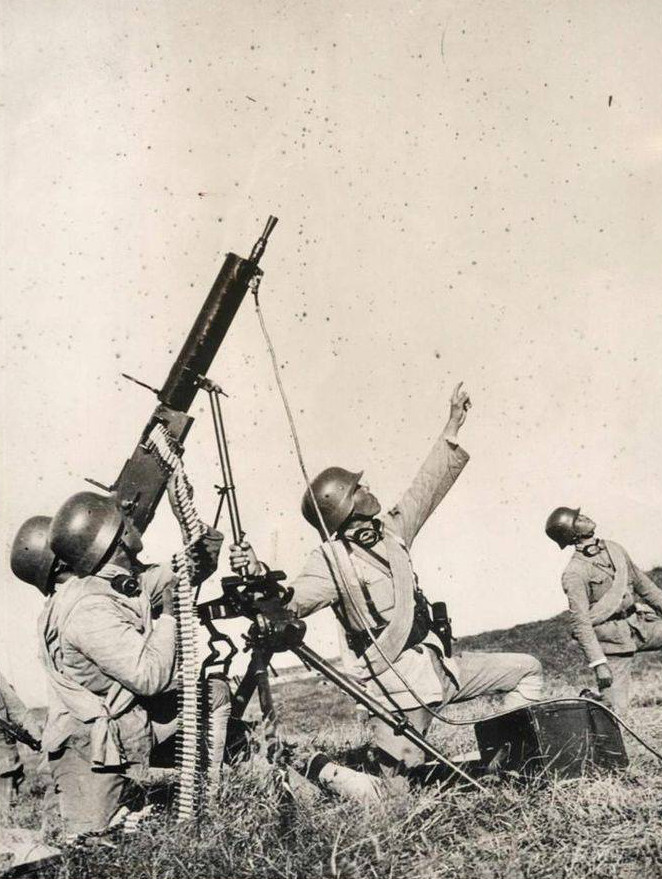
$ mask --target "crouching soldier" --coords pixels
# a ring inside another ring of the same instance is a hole
[[[57,559],[50,547],[49,540],[51,517],[42,515],[35,515],[26,520],[17,531],[11,548],[10,565],[15,576],[24,582],[35,587],[48,600],[60,585],[72,576],[73,572],[62,560]],[[39,769],[47,773],[45,780],[46,788],[42,809],[42,831],[49,832],[51,827],[55,826],[58,809],[55,795],[53,781],[47,766],[42,762]]]
[[[15,576],[24,582],[34,586],[47,598],[53,594],[58,584],[62,583],[72,575],[72,570],[63,562],[57,558],[50,547],[49,540],[51,517],[39,515],[28,518],[19,528],[12,545],[10,560],[11,569]]]
[[[143,547],[140,534],[111,498],[84,491],[69,498],[53,518],[50,529],[50,548],[77,574],[58,587],[40,617],[40,658],[47,672],[49,684],[49,711],[42,743],[48,757],[55,784],[66,838],[105,831],[118,816],[129,791],[127,771],[132,767],[147,765],[153,745],[175,731],[176,717],[157,724],[150,719],[149,699],[174,688],[176,653],[176,627],[173,611],[173,591],[177,576],[165,565],[143,565],[137,558]],[[210,529],[201,542],[195,579],[200,583],[216,569],[222,536]],[[226,683],[218,681],[211,701],[212,721],[225,724]]]
[[[426,734],[433,717],[428,709],[420,706],[412,691],[427,705],[437,707],[493,693],[506,693],[505,707],[515,707],[540,698],[542,685],[541,663],[530,655],[513,653],[467,654],[451,659],[448,633],[432,625],[427,602],[417,584],[409,552],[416,535],[448,492],[468,461],[468,454],[458,445],[457,434],[466,419],[471,400],[460,384],[453,391],[448,422],[403,498],[382,518],[378,518],[382,506],[359,474],[333,466],[317,476],[304,496],[301,513],[318,530],[324,542],[310,556],[301,574],[291,584],[294,594],[289,606],[300,617],[331,605],[343,630],[345,647],[343,658],[347,672],[360,679],[388,710],[402,710],[416,730]],[[423,752],[376,718],[372,718],[373,739],[384,767],[403,769],[422,763]],[[247,565],[250,573],[258,573],[262,565],[247,542],[231,548],[231,565],[236,572]]]
[[[546,534],[562,549],[573,545],[575,550],[562,576],[562,587],[568,598],[572,636],[578,641],[589,667],[594,670],[597,685],[606,700],[618,714],[625,712],[628,706],[630,677],[635,652],[662,649],[662,590],[644,573],[635,566],[626,551],[616,542],[595,538],[596,523],[577,508],[558,507],[549,515],[546,525]]]

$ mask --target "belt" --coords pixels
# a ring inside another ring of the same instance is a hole
[[[619,611],[610,616],[605,622],[618,620],[622,620],[626,619],[630,616],[636,612],[635,604],[625,610]]]
[[[425,605],[417,599],[416,603],[412,628],[403,650],[409,649],[421,643],[430,631],[429,617]],[[366,630],[352,630],[346,629],[347,642],[350,648],[359,659],[363,655],[373,642],[385,629],[387,625],[383,625]]]
[[[364,630],[346,630],[346,636],[348,645],[355,655],[359,658],[363,655],[376,638],[385,630],[386,625]]]

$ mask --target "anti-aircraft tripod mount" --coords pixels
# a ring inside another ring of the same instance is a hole
[[[219,507],[227,496],[235,542],[241,542],[242,534],[220,406],[221,389],[205,379],[207,372],[230,327],[248,289],[256,291],[262,272],[258,264],[278,219],[270,216],[248,259],[229,253],[160,391],[141,381],[137,382],[155,393],[159,402],[143,430],[136,446],[113,485],[109,488],[93,479],[89,482],[113,493],[117,502],[141,534],[149,526],[166,486],[167,476],[148,442],[154,426],[162,425],[174,442],[182,446],[193,422],[188,412],[198,391],[204,389],[209,392],[224,480]],[[199,617],[213,636],[213,641],[225,640],[213,626],[213,619],[246,616],[253,622],[249,635],[250,663],[245,677],[234,696],[233,715],[240,718],[257,686],[265,718],[275,719],[268,680],[268,662],[273,652],[289,649],[303,662],[324,676],[356,701],[423,750],[433,760],[449,765],[442,754],[400,716],[390,713],[375,699],[303,643],[305,624],[284,611],[289,596],[280,582],[286,575],[270,571],[263,577],[249,578],[244,571],[239,578],[226,578],[223,583],[223,597],[198,606]],[[218,664],[213,654],[205,664],[205,671]]]

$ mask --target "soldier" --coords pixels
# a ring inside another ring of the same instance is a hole
[[[52,519],[50,531],[51,549],[77,574],[59,587],[40,617],[40,657],[48,675],[50,694],[49,712],[43,742],[55,781],[66,838],[73,839],[86,833],[102,833],[117,820],[129,791],[127,770],[147,764],[153,745],[175,732],[176,716],[160,724],[150,718],[150,698],[173,689],[176,647],[172,592],[176,576],[167,565],[143,565],[137,558],[142,549],[141,535],[110,498],[84,491],[69,498]],[[195,580],[201,582],[215,570],[222,536],[210,528],[195,552]],[[227,685],[216,680],[212,698],[212,723],[220,722],[225,733]]]
[[[15,738],[7,730],[0,727],[0,816],[5,818],[24,776],[23,763],[19,754]],[[0,719],[26,732],[37,742],[41,739],[41,727],[33,715],[18,696],[10,683],[0,673]]]
[[[49,536],[51,517],[40,515],[28,518],[19,528],[12,545],[10,557],[10,564],[12,571],[17,578],[37,588],[48,600],[60,585],[72,576],[73,572],[67,565],[56,557],[49,545]],[[53,817],[56,813],[57,807],[52,779],[49,772],[46,781],[46,791],[42,808],[43,826],[47,830],[53,822]]]
[[[602,691],[605,699],[617,713],[624,713],[628,708],[631,671],[635,652],[662,648],[662,590],[644,573],[635,566],[626,551],[618,543],[595,538],[595,521],[580,512],[580,508],[558,507],[548,516],[545,532],[562,549],[574,544],[575,550],[562,576],[562,586],[569,603],[572,636],[578,641],[588,664],[594,671],[598,688]]]
[[[505,705],[512,708],[541,697],[542,677],[540,662],[527,654],[467,654],[451,659],[447,619],[443,629],[431,620],[427,601],[418,588],[409,553],[414,538],[453,485],[470,457],[458,444],[457,434],[466,419],[471,399],[459,383],[452,394],[449,420],[411,485],[397,504],[380,520],[381,505],[359,474],[333,466],[319,474],[303,497],[302,514],[317,529],[324,541],[310,556],[301,574],[291,584],[295,593],[289,606],[300,617],[331,605],[344,632],[344,663],[347,671],[364,682],[372,693],[390,710],[402,710],[418,731],[426,733],[433,717],[412,695],[413,689],[425,705],[437,707],[493,693],[506,693]],[[424,754],[376,718],[371,719],[373,737],[382,766],[400,770],[422,763]],[[240,546],[231,547],[231,567],[236,571],[247,565],[250,573],[259,573],[262,564],[246,541]]]
[[[53,594],[58,584],[67,580],[72,574],[72,570],[61,560],[57,559],[49,544],[51,517],[39,515],[28,518],[19,529],[13,542],[10,558],[10,566],[16,577],[29,584],[34,586],[47,598]]]

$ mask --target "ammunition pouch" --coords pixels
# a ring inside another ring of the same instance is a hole
[[[430,628],[443,644],[445,656],[449,659],[452,655],[452,642],[453,640],[451,620],[448,615],[446,602],[439,601],[431,604],[432,617]]]
[[[409,649],[421,643],[432,629],[432,620],[429,613],[427,600],[421,591],[416,589],[414,594],[415,604],[411,631],[405,644],[403,650]],[[386,624],[369,629],[356,631],[345,629],[348,646],[359,659],[371,645],[386,628]]]

